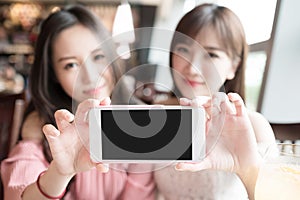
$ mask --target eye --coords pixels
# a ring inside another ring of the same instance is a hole
[[[193,49],[187,45],[185,44],[177,44],[174,49],[174,54],[176,54],[178,56],[187,60],[190,60],[193,53]]]
[[[179,52],[185,53],[189,53],[189,52],[188,48],[184,47],[178,47],[177,50]]]
[[[72,63],[67,63],[64,68],[65,69],[67,70],[70,69],[74,68],[79,67],[79,64],[74,62]]]
[[[177,45],[175,48],[175,52],[178,54],[188,54],[190,52],[189,48],[185,45],[184,45],[180,44],[182,45]]]
[[[94,56],[94,61],[99,61],[105,59],[105,55],[100,53],[96,54]]]
[[[209,56],[212,58],[218,58],[221,57],[217,54],[213,52],[208,52]]]

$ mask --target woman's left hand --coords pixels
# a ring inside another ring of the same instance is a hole
[[[68,111],[63,109],[59,110],[55,113],[55,119],[57,124],[57,128],[50,124],[45,125],[43,128],[44,133],[48,141],[52,155],[55,166],[59,172],[63,175],[70,175],[75,174],[82,171],[86,171],[94,167],[98,167],[99,171],[106,172],[108,171],[108,167],[104,165],[97,163],[92,162],[90,158],[89,148],[89,124],[87,120],[88,111],[92,108],[110,104],[110,100],[111,99],[107,98],[101,101],[94,99],[90,99],[86,100],[79,104],[75,116]]]
[[[206,128],[206,144],[207,154],[203,160],[198,163],[181,163],[177,164],[176,169],[184,171],[199,171],[205,169],[213,169],[231,171],[238,173],[242,173],[248,170],[249,167],[260,165],[261,158],[258,152],[255,134],[242,99],[237,93],[230,93],[227,95],[224,93],[218,93],[211,98],[202,98],[200,97],[194,100],[185,99],[181,100],[181,105],[200,106],[206,110],[208,117]]]

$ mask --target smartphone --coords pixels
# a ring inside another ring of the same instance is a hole
[[[89,123],[90,153],[91,159],[95,162],[150,162],[154,163],[168,161],[178,161],[182,162],[189,161],[198,161],[204,158],[205,152],[205,112],[203,108],[197,108],[186,106],[173,106],[149,105],[135,106],[137,105],[119,106],[102,106],[98,108],[94,108],[89,111]]]

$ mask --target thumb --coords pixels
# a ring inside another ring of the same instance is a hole
[[[96,168],[99,172],[106,173],[109,171],[109,165],[107,164],[100,163],[96,165]]]

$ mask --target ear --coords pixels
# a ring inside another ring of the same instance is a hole
[[[240,65],[241,61],[242,60],[238,57],[239,58],[235,58],[232,62],[232,66],[230,70],[229,70],[226,78],[228,79],[226,80],[230,80],[234,79],[235,75],[237,70]]]

